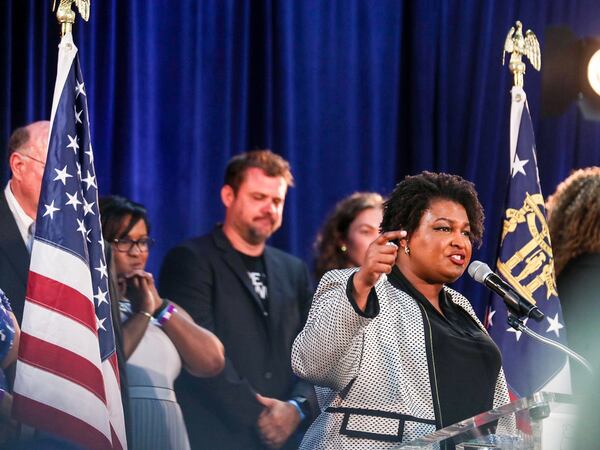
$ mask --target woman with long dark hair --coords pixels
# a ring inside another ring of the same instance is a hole
[[[372,192],[357,192],[339,201],[327,218],[319,231],[314,245],[315,253],[315,276],[318,281],[325,272],[334,269],[357,267],[362,264],[369,244],[377,237],[382,217],[383,199],[380,194]]]

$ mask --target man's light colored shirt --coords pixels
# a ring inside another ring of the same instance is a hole
[[[7,201],[8,206],[14,217],[20,233],[26,246],[27,246],[30,241],[30,232],[31,226],[34,222],[34,220],[26,214],[12,192],[10,186],[11,181],[10,179],[4,190],[4,194]]]

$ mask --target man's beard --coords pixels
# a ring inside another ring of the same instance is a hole
[[[252,223],[248,224],[244,233],[246,239],[250,244],[255,245],[262,244],[268,240],[271,236],[278,228],[275,220],[270,217],[263,217],[259,219],[268,219],[271,226],[267,228],[263,226],[257,226]]]
[[[249,226],[246,231],[246,239],[250,244],[255,245],[261,244],[265,242],[272,235],[274,231],[273,229],[266,233],[253,226]]]

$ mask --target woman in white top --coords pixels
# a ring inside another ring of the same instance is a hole
[[[209,331],[197,325],[183,309],[166,299],[161,298],[157,292],[152,274],[145,271],[149,250],[153,242],[149,235],[149,224],[145,208],[141,205],[119,196],[111,196],[100,199],[100,210],[104,238],[113,245],[114,270],[118,280],[119,299],[121,312],[124,354],[127,359],[127,378],[130,401],[130,424],[129,447],[133,449],[190,449],[184,420],[173,389],[173,382],[179,374],[182,366],[192,374],[201,377],[215,376],[224,368],[224,349],[217,337]]]

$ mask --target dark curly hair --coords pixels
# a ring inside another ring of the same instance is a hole
[[[422,215],[429,207],[433,200],[442,199],[453,201],[463,206],[468,216],[471,231],[470,240],[474,246],[480,246],[484,229],[484,213],[473,184],[459,176],[442,173],[434,173],[425,171],[417,175],[406,176],[404,180],[397,184],[391,195],[384,205],[383,220],[381,224],[381,231],[406,230],[409,235],[418,228]]]
[[[347,254],[341,250],[342,241],[347,238],[347,234],[351,224],[362,211],[373,208],[382,208],[384,200],[380,194],[372,192],[356,192],[338,202],[328,216],[318,233],[314,243],[315,261],[315,275],[317,279],[321,278],[323,274],[329,270],[349,267],[350,263]]]
[[[548,225],[553,249],[555,270],[557,276],[571,260],[585,253],[600,253],[600,167],[591,167],[574,171],[571,175],[558,185],[556,191],[548,198],[546,207],[548,216]]]
[[[111,242],[115,239],[120,239],[126,236],[139,220],[143,220],[146,226],[149,235],[150,227],[146,208],[140,204],[123,197],[114,195],[115,196],[106,196],[99,199],[99,205],[102,229],[104,239]],[[124,218],[125,219],[129,217],[129,222],[125,228],[120,232]]]

